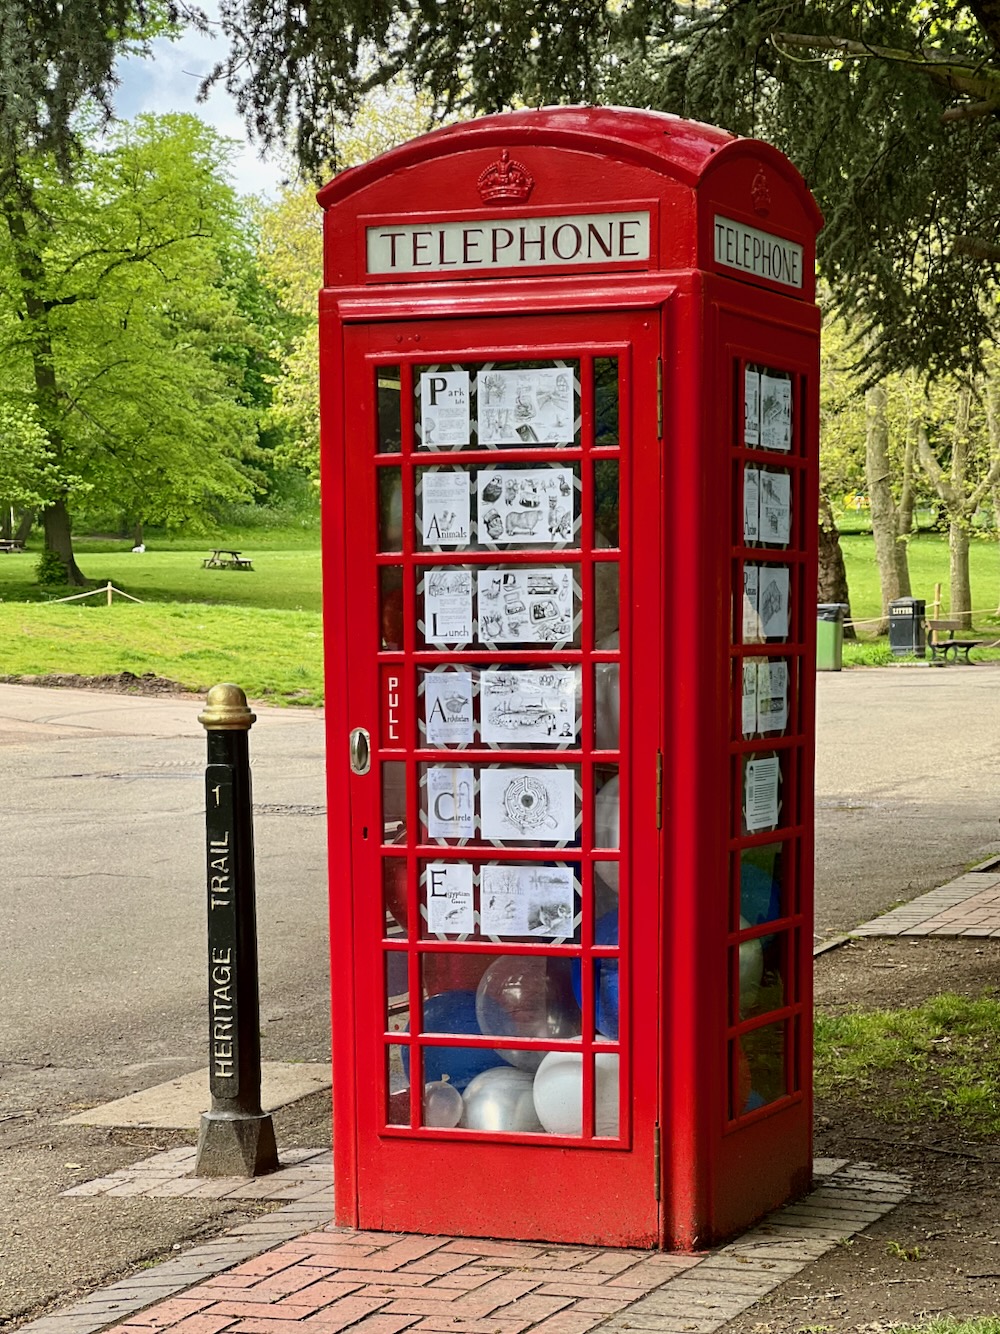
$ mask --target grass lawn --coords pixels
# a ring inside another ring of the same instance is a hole
[[[109,609],[102,594],[85,601],[57,604],[60,593],[41,589],[35,581],[38,548],[22,554],[0,554],[0,675],[8,677],[60,674],[87,676],[150,673],[200,691],[219,681],[236,680],[253,698],[312,705],[322,701],[321,581],[318,534],[314,527],[234,528],[215,533],[212,538],[153,538],[144,554],[132,554],[125,540],[83,537],[76,541],[77,560],[87,577],[100,587],[109,582],[142,601],[142,606],[117,599]],[[856,622],[878,618],[880,597],[872,538],[867,533],[841,537]],[[1000,638],[996,608],[1000,592],[1000,549],[995,541],[974,541],[970,560],[978,636]],[[948,548],[944,535],[922,533],[909,544],[913,596],[926,599],[929,613],[937,580],[944,585],[943,612],[947,612]],[[235,548],[254,561],[254,571],[204,570],[202,561],[215,545]],[[865,640],[845,645],[845,664],[893,662],[885,640]]]

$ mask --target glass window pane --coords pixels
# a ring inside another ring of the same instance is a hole
[[[746,1060],[747,1080],[750,1090],[740,1111],[747,1113],[785,1096],[788,1091],[785,1074],[786,1023],[781,1023],[762,1027],[744,1034],[740,1040]]]
[[[619,464],[617,459],[598,459],[594,461],[593,511],[594,529],[595,536],[594,545],[599,548],[617,548],[620,543],[620,521]]]
[[[619,390],[618,357],[595,358],[593,365],[594,389],[594,444],[599,447],[617,446],[619,442]]]
[[[400,1045],[392,1044],[386,1048],[386,1090],[387,1094],[386,1123],[393,1126],[410,1126],[410,1093],[408,1073],[408,1049]],[[406,1057],[406,1066],[404,1070],[404,1053]]]
[[[403,542],[402,486],[401,470],[397,467],[379,467],[378,472],[378,523],[379,551],[402,551]]]
[[[376,369],[378,434],[378,450],[382,453],[397,453],[401,452],[400,371],[399,366],[381,366]]]
[[[398,651],[403,648],[404,626],[403,572],[399,566],[382,566],[379,571],[380,613],[380,646],[383,650]]]

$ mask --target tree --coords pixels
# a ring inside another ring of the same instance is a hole
[[[365,93],[404,74],[431,97],[439,111],[495,111],[516,102],[616,101],[689,115],[772,140],[798,164],[828,217],[820,242],[820,263],[839,309],[853,320],[864,362],[874,379],[891,369],[915,368],[941,373],[977,366],[996,322],[1000,232],[1000,9],[998,0],[707,0],[688,4],[661,0],[568,0],[558,5],[532,0],[466,0],[461,4],[414,4],[327,0],[320,13],[305,0],[220,0],[221,17],[232,51],[219,72],[236,96],[250,127],[265,144],[292,139],[303,166],[318,172],[334,155],[342,120],[356,112]]]
[[[27,413],[44,438],[43,458],[33,475],[33,487],[43,502],[46,548],[60,558],[70,582],[84,582],[71,550],[70,510],[85,497],[89,506],[112,505],[147,519],[180,520],[218,497],[246,497],[250,488],[242,462],[256,438],[256,414],[242,403],[240,367],[221,353],[234,340],[253,344],[258,336],[241,314],[228,283],[227,266],[246,247],[237,197],[222,178],[229,147],[195,117],[144,118],[112,133],[103,148],[79,151],[73,184],[66,183],[51,156],[36,154],[18,160],[16,182],[0,195],[0,354],[5,368],[0,403]]]

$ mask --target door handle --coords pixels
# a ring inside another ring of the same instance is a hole
[[[352,729],[350,734],[349,751],[352,772],[358,775],[363,775],[369,772],[371,765],[371,758],[370,735],[366,729],[359,727]]]

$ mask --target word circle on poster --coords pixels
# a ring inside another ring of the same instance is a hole
[[[426,819],[428,837],[470,839],[475,834],[475,798],[474,793],[475,771],[470,767],[446,767],[430,766],[426,776]]]
[[[472,864],[457,862],[427,863],[425,874],[425,897],[427,930],[432,934],[470,934],[475,930],[474,909],[474,878]]]
[[[570,568],[549,566],[540,568],[520,568],[513,570],[479,569],[478,574],[478,639],[495,643],[553,643],[571,638],[573,631],[573,576]]]
[[[477,377],[477,425],[479,445],[496,445],[573,444],[575,437],[575,400],[573,371],[567,367],[512,369],[494,369],[479,371]]]
[[[450,670],[439,672],[426,672],[423,677],[425,741],[428,746],[468,745],[474,741],[473,707],[473,678],[471,672]]]
[[[420,373],[421,436],[423,446],[429,448],[446,448],[466,446],[470,443],[471,405],[470,376],[469,371],[451,371],[435,370]]]
[[[576,702],[577,690],[576,673],[571,669],[547,669],[543,670],[483,670],[480,679],[480,737],[483,743],[516,743],[520,745],[554,745],[574,741],[578,726]]]
[[[480,910],[480,926],[483,936],[531,936],[558,939],[572,935],[574,916],[574,880],[572,868],[489,864],[481,867]]]
[[[541,545],[570,542],[574,529],[574,477],[570,468],[498,470],[480,469],[477,480],[477,530],[480,541],[496,545],[527,543]]]
[[[568,841],[574,837],[576,825],[575,775],[572,769],[497,769],[484,769],[480,775],[481,831],[483,839],[503,841]]]
[[[454,547],[469,545],[471,538],[470,494],[468,473],[457,471],[428,469],[423,472],[420,487],[420,529],[423,546]]]

